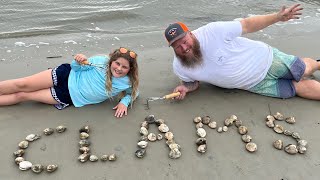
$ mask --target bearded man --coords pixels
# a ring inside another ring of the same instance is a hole
[[[289,98],[297,95],[304,98],[320,100],[320,83],[314,80],[307,79],[303,78],[309,76],[314,72],[320,69],[320,63],[313,59],[309,58],[300,58],[296,56],[286,54],[271,46],[262,42],[251,40],[247,38],[241,37],[241,35],[258,31],[280,21],[284,22],[293,19],[298,19],[301,14],[302,9],[298,3],[288,8],[283,6],[279,12],[265,15],[254,16],[242,19],[238,21],[213,22],[203,26],[193,31],[189,31],[188,27],[180,21],[169,25],[165,31],[165,36],[169,44],[173,49],[175,53],[173,64],[174,73],[182,80],[182,84],[175,88],[173,92],[180,92],[180,94],[176,99],[184,99],[187,93],[198,89],[200,80],[223,88],[240,89],[267,96],[282,98]]]

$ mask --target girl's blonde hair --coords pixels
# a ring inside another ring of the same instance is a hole
[[[115,50],[109,54],[109,58],[108,66],[106,74],[107,74],[106,86],[107,92],[110,96],[111,98],[112,87],[112,83],[111,78],[112,80],[111,66],[112,62],[116,60],[121,57],[126,59],[127,60],[128,60],[130,67],[130,69],[127,75],[129,76],[132,89],[131,100],[131,108],[134,101],[137,97],[138,91],[139,82],[138,73],[137,54],[131,50],[124,48],[128,51],[125,53],[120,52],[120,48]],[[121,98],[125,96],[125,92],[121,92],[118,97]],[[135,54],[135,58],[131,57],[130,52]]]

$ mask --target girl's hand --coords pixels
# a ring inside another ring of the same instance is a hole
[[[87,61],[87,57],[85,55],[81,54],[77,54],[74,56],[74,60],[78,62],[79,64],[83,64],[84,61]]]
[[[123,117],[123,115],[127,115],[127,109],[128,109],[124,104],[120,103],[112,109],[116,110],[115,115],[118,119],[119,118]]]

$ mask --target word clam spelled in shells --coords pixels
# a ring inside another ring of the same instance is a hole
[[[141,159],[145,157],[147,153],[147,147],[152,143],[164,140],[169,149],[168,157],[172,159],[177,159],[182,156],[181,147],[177,142],[175,137],[172,131],[163,119],[156,119],[154,115],[148,115],[141,123],[139,133],[140,136],[137,142],[138,149],[134,153],[137,158]],[[245,148],[247,151],[252,153],[257,151],[258,147],[249,133],[249,129],[243,123],[236,115],[232,115],[223,121],[222,122],[223,126],[218,126],[218,122],[214,121],[210,116],[197,117],[193,118],[193,122],[196,128],[196,134],[198,137],[195,142],[197,152],[203,154],[208,151],[207,146],[208,140],[206,139],[207,133],[204,127],[208,125],[209,129],[215,129],[219,133],[225,133],[234,126],[241,138],[240,138],[245,144]],[[297,143],[284,145],[284,143],[281,139],[275,140],[272,144],[275,149],[282,150],[291,155],[298,154],[306,154],[308,142],[300,137],[302,136],[297,132],[290,131],[278,123],[282,121],[291,125],[296,123],[296,119],[292,116],[286,117],[278,112],[275,115],[266,115],[266,126],[273,130],[273,132],[287,136],[292,138]],[[21,171],[26,171],[31,169],[32,172],[39,174],[44,171],[51,173],[58,169],[58,164],[52,164],[45,165],[41,164],[35,164],[25,159],[25,153],[31,144],[43,137],[39,134],[28,134],[25,139],[18,143],[18,149],[13,154],[15,158],[15,162]],[[114,154],[103,154],[99,157],[92,153],[91,147],[90,134],[91,130],[89,126],[85,125],[79,129],[79,154],[78,161],[84,163],[88,161],[97,162],[99,159],[104,162],[109,161],[116,161],[118,157]],[[61,125],[54,128],[45,128],[42,133],[46,136],[50,136],[54,133],[62,134],[67,130],[66,126]],[[153,125],[156,126],[159,132],[150,132],[149,126]]]

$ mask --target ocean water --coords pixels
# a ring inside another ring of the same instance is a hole
[[[14,59],[13,51],[23,51],[27,48],[39,48],[55,44],[91,46],[95,46],[99,47],[99,44],[108,44],[106,48],[123,44],[128,46],[148,48],[148,46],[165,46],[166,43],[163,37],[163,32],[167,25],[176,21],[181,21],[187,24],[190,29],[195,29],[200,26],[213,21],[223,21],[246,17],[259,14],[265,14],[279,11],[282,5],[289,6],[296,3],[300,3],[304,9],[301,19],[277,24],[256,33],[255,36],[259,38],[275,39],[280,36],[295,36],[310,32],[320,32],[320,0],[282,0],[278,1],[268,0],[200,0],[196,1],[188,0],[180,1],[158,0],[112,0],[110,1],[100,0],[1,0],[0,9],[0,52],[5,55],[1,60]]]

